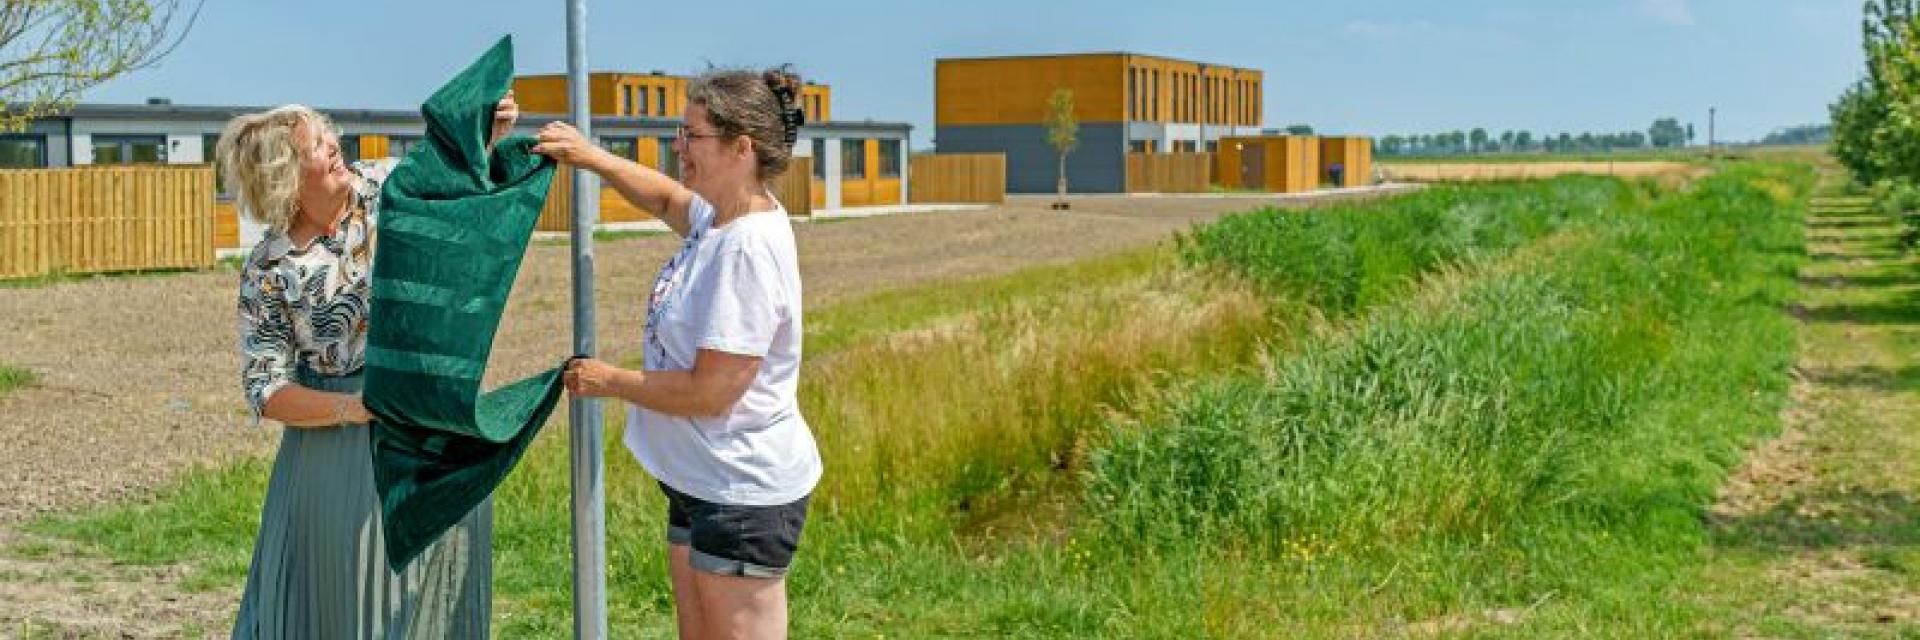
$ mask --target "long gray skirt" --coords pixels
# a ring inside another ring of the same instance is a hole
[[[370,430],[360,423],[321,428],[285,428],[273,467],[254,553],[232,638],[273,639],[487,638],[489,632],[491,588],[492,502],[487,499],[398,575],[388,568],[369,449]],[[358,392],[360,377],[316,377],[303,369],[295,378],[304,386],[325,391]]]

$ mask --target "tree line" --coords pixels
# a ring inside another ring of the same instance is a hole
[[[1495,134],[1484,128],[1427,134],[1387,135],[1375,140],[1375,152],[1379,155],[1444,155],[1509,152],[1579,153],[1625,150],[1682,148],[1696,139],[1692,123],[1683,125],[1677,118],[1658,118],[1644,131],[1539,134],[1523,130],[1506,130]]]

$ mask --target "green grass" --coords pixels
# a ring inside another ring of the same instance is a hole
[[[31,386],[38,380],[38,376],[32,370],[10,365],[0,364],[0,396],[11,391]]]
[[[829,467],[790,583],[795,637],[1191,637],[1197,629],[1222,637],[1372,636],[1432,628],[1490,635],[1673,635],[1696,615],[1660,600],[1702,543],[1697,511],[1742,444],[1773,426],[1792,338],[1776,308],[1792,281],[1800,174],[1738,169],[1672,193],[1600,177],[1431,189],[1422,194],[1325,211],[1252,213],[1194,231],[1173,251],[1142,252],[990,278],[889,291],[811,312],[802,400]],[[252,464],[200,471],[155,501],[34,524],[129,563],[192,562],[200,584],[233,584],[244,570],[266,468]],[[553,637],[570,633],[569,512],[565,431],[546,432],[499,493],[496,533],[496,630],[505,637]],[[664,636],[671,627],[659,495],[619,444],[620,412],[609,409],[607,462],[610,604],[613,627]],[[1516,626],[1487,625],[1488,617],[1517,616]]]
[[[1340,628],[1392,632],[1396,620],[1461,626],[1489,636],[1676,635],[1687,633],[1703,613],[1662,604],[1706,542],[1698,515],[1746,444],[1777,429],[1793,348],[1793,324],[1778,310],[1791,299],[1802,203],[1778,199],[1759,183],[1787,184],[1795,198],[1805,198],[1806,172],[1744,170],[1708,179],[1687,193],[1639,207],[1582,217],[1558,236],[1493,269],[1460,271],[1373,311],[1353,333],[1315,341],[1269,373],[1206,384],[1144,424],[1116,428],[1113,443],[1093,456],[1085,511],[1102,515],[1088,530],[1118,557],[1223,550],[1215,563],[1257,567],[1256,576],[1213,603],[1237,614],[1192,621],[1225,636],[1295,625],[1306,635],[1341,635]],[[1489,611],[1528,613],[1510,627],[1480,620]]]

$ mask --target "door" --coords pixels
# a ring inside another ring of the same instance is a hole
[[[1245,143],[1240,150],[1240,179],[1239,184],[1242,188],[1255,189],[1267,189],[1264,178],[1265,174],[1264,169],[1265,160],[1264,143]]]

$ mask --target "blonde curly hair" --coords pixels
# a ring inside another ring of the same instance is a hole
[[[216,144],[216,157],[224,173],[227,191],[235,196],[239,209],[252,219],[282,234],[290,227],[296,211],[296,196],[300,187],[300,167],[303,150],[299,148],[294,132],[302,123],[312,132],[338,135],[332,124],[326,116],[305,105],[289,104],[263,112],[238,116],[228,122]]]

